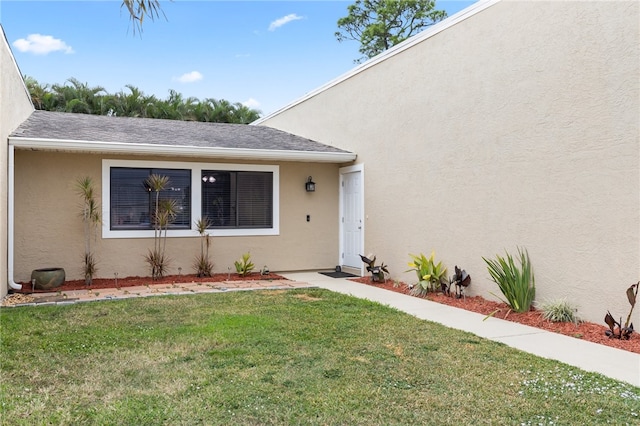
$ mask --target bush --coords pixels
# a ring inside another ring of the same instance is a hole
[[[496,259],[483,259],[487,264],[489,272],[494,282],[496,282],[505,298],[504,302],[508,304],[515,312],[528,312],[535,297],[535,278],[527,250],[518,249],[519,261],[519,266],[515,264],[513,257],[508,253],[506,253],[506,259],[496,254]]]

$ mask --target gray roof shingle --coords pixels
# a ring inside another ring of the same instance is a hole
[[[333,153],[349,153],[340,149],[269,127],[238,124],[214,123],[157,119],[122,117],[43,111],[37,110],[10,135],[11,138],[23,138],[49,140],[74,141],[161,145],[182,147],[249,149]]]

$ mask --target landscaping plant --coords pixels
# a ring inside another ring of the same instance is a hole
[[[622,318],[619,319],[621,320],[616,322],[608,310],[604,320],[610,329],[605,332],[607,336],[625,340],[628,340],[633,332],[633,323],[631,323],[631,316],[636,302],[638,291],[640,287],[640,281],[637,283],[632,285],[626,290],[626,294],[631,307],[624,326],[622,326]],[[617,327],[617,333],[615,332]]]
[[[96,238],[98,230],[101,224],[101,212],[100,206],[95,197],[95,189],[93,181],[91,177],[86,176],[76,179],[76,191],[81,198],[81,213],[84,229],[84,240],[85,245],[83,265],[83,271],[86,285],[91,285],[94,276],[97,270],[97,262],[94,254],[91,249],[91,240],[92,236]]]
[[[369,255],[369,257],[364,257],[366,256],[359,255],[364,263],[367,264],[366,270],[372,274],[372,282],[384,282],[386,281],[385,277],[385,273],[389,274],[387,267],[383,262],[380,266],[375,266],[376,256]],[[373,259],[369,259],[370,256]]]
[[[553,322],[569,322],[577,324],[580,320],[576,313],[578,309],[565,299],[559,299],[557,300],[547,301],[540,304],[539,308],[542,312],[543,319]]]
[[[208,227],[210,226],[210,221],[206,218],[200,218],[195,223],[197,231],[200,235],[201,249],[200,255],[196,257],[194,264],[198,277],[209,277],[212,275],[213,265],[209,257],[209,251],[211,243],[211,236],[206,232]]]
[[[155,192],[154,210],[152,220],[154,231],[154,248],[149,250],[145,258],[147,262],[151,267],[152,279],[156,280],[163,277],[166,272],[168,264],[168,260],[165,253],[167,234],[167,229],[174,219],[177,213],[177,202],[173,199],[160,199],[159,194],[165,189],[169,182],[169,177],[163,175],[151,174],[145,181],[145,186],[151,191]]]
[[[513,311],[518,312],[528,312],[535,297],[535,279],[529,256],[527,251],[518,248],[518,266],[510,254],[506,252],[506,258],[496,254],[496,259],[489,259],[483,258],[487,265],[492,279],[499,287],[506,300],[502,300],[508,304]]]
[[[466,271],[461,269],[456,265],[454,268],[454,275],[450,278],[448,283],[444,282],[441,283],[441,288],[443,293],[448,296],[451,296],[451,287],[455,285],[456,287],[455,297],[459,299],[464,296],[464,289],[470,285],[471,281],[471,277]]]
[[[234,262],[235,267],[238,274],[243,277],[251,273],[254,268],[254,264],[250,260],[250,253],[248,252],[243,254],[240,260]]]
[[[435,252],[433,251],[428,259],[424,254],[416,255],[410,254],[412,260],[408,265],[412,268],[404,272],[415,271],[417,275],[418,281],[417,285],[411,289],[411,295],[423,296],[430,291],[434,292],[441,288],[444,282],[446,286],[446,278],[447,268],[443,266],[442,262],[435,263]]]

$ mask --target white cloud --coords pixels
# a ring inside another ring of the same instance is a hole
[[[45,55],[51,52],[62,51],[67,54],[74,53],[74,50],[63,41],[55,38],[49,35],[33,34],[29,34],[26,39],[22,38],[17,40],[13,43],[13,46],[22,52],[27,52],[39,55]]]
[[[259,108],[261,104],[256,100],[252,98],[250,98],[241,104],[249,108],[255,109]]]
[[[269,26],[269,31],[274,31],[278,28],[290,22],[303,19],[304,18],[296,14],[289,14],[272,22]]]
[[[200,72],[196,71],[191,71],[193,72],[186,73],[179,77],[173,79],[177,81],[178,81],[182,83],[191,83],[202,80],[203,76]]]
[[[248,53],[244,53],[246,54],[237,54],[236,53],[235,58],[246,58],[250,57],[250,54]]]

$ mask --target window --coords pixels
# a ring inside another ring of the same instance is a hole
[[[169,182],[165,189],[158,194],[159,199],[172,199],[176,201],[179,211],[167,233],[169,237],[198,237],[194,222],[205,216],[212,222],[210,234],[216,236],[279,235],[279,166],[269,165],[122,160],[112,160],[104,159],[102,172],[103,238],[152,238],[154,234],[151,219],[155,205],[155,193],[145,185],[146,179],[153,174],[169,176]]]
[[[189,229],[191,221],[191,170],[158,169],[142,168],[112,167],[110,175],[110,224],[112,230],[139,230],[154,229],[151,220],[155,211],[156,195],[159,201],[172,199],[176,202],[177,213],[168,229]],[[154,190],[148,186],[147,179],[153,174],[168,177],[168,182],[164,189],[156,194]]]
[[[208,218],[212,228],[271,228],[273,223],[272,215],[273,209],[272,191],[273,187],[273,174],[269,172],[234,171],[202,170],[202,217]]]

